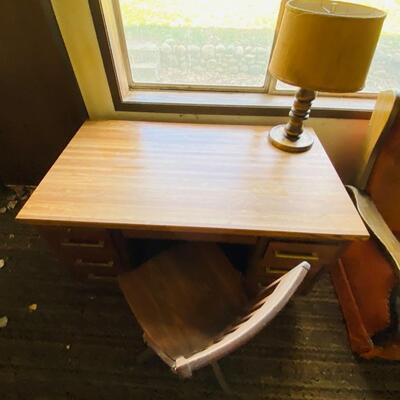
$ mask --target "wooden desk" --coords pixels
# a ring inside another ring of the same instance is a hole
[[[246,243],[258,243],[252,265],[259,265],[262,259],[269,263],[266,267],[272,270],[289,268],[298,251],[320,263],[322,259],[331,262],[336,258],[338,246],[349,241],[368,238],[367,231],[318,139],[310,151],[298,154],[286,153],[275,148],[267,141],[268,126],[206,125],[115,121],[89,121],[84,124],[66,148],[17,216],[19,220],[50,228],[44,232],[73,265],[76,270],[88,272],[92,269],[114,274],[116,269],[106,267],[120,262],[112,235],[116,230],[130,237],[178,238]],[[261,269],[261,276],[265,271],[265,264]]]

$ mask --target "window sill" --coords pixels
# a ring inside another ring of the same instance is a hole
[[[224,115],[263,116],[287,116],[293,103],[293,96],[256,93],[205,92],[195,91],[137,90],[129,92],[124,98],[114,99],[114,106],[117,111],[156,112],[162,113]],[[363,98],[335,97],[321,97],[314,100],[311,112],[312,117],[327,118],[369,119],[375,103],[375,99]]]

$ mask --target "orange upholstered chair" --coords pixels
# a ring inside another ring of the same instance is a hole
[[[361,166],[357,181],[357,187],[349,186],[348,189],[359,212],[370,232],[371,237],[368,241],[355,243],[347,249],[338,265],[332,271],[333,282],[340,302],[347,326],[350,344],[353,351],[365,358],[377,357],[400,360],[400,342],[397,299],[400,271],[400,96],[395,91],[386,91],[379,94],[370,123]]]

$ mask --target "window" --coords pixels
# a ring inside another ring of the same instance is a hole
[[[119,0],[127,58],[130,86],[135,87],[148,87],[152,85],[159,87],[221,88],[235,90],[245,89],[250,90],[264,89],[267,82],[267,66],[271,51],[277,17],[280,5],[280,0],[162,0]]]
[[[271,54],[275,35],[286,0],[89,0],[115,107],[120,110],[225,114],[266,115],[287,115],[295,88],[275,80],[268,72],[268,64]],[[321,99],[323,92],[317,100],[318,105],[313,107],[313,116],[336,116],[358,118],[369,118],[373,103],[359,100],[354,97],[373,97],[379,90],[400,87],[400,0],[352,0],[356,2],[385,9],[388,13],[365,90],[361,93],[353,94],[341,103]],[[323,109],[341,109],[341,114],[319,111],[319,106]],[[336,96],[344,99],[346,95]]]
[[[367,92],[378,92],[382,90],[394,88],[400,89],[400,0],[352,0],[353,2],[376,7],[385,10],[387,13],[382,32],[370,70],[364,91]]]

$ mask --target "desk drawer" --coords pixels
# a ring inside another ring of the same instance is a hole
[[[115,262],[113,259],[105,258],[107,259],[101,259],[85,258],[76,258],[73,263],[74,272],[78,277],[82,277],[91,276],[97,277],[116,276],[117,272]]]
[[[80,240],[76,239],[62,238],[57,244],[58,252],[71,261],[82,258],[100,262],[106,259],[114,259],[115,253],[111,240],[103,238],[101,239],[87,239],[87,238]]]
[[[76,247],[80,245],[85,247],[85,244],[89,246],[99,246],[102,242],[104,243],[110,240],[108,233],[105,229],[94,229],[71,227],[66,227],[59,226],[55,227],[41,227],[39,230],[42,236],[43,236],[49,241],[59,246],[62,243],[68,243]]]
[[[98,277],[105,276],[116,276],[119,257],[109,234],[105,229],[91,229],[71,227],[43,227],[39,229],[41,235],[45,238],[68,267],[79,277],[86,277],[93,275]]]
[[[335,244],[300,243],[298,242],[286,242],[274,241],[269,243],[268,247],[264,256],[263,263],[267,273],[283,274],[303,261],[309,262],[311,266],[311,271],[318,270],[324,265],[330,264],[334,262],[338,255],[340,250],[340,246]]]
[[[303,261],[309,262],[311,266],[306,278],[301,287],[301,291],[307,291],[307,288],[310,288],[314,279],[322,267],[331,265],[336,261],[340,254],[342,247],[340,244],[324,244],[305,242],[294,242],[270,241],[261,263],[261,267],[263,271],[259,276],[259,282],[263,284],[269,284]]]
[[[61,248],[59,255],[73,268],[73,272],[79,277],[84,277],[89,275],[102,276],[110,276],[117,275],[117,258],[116,254],[110,246],[101,249],[89,247],[78,247],[80,248],[69,247]]]

